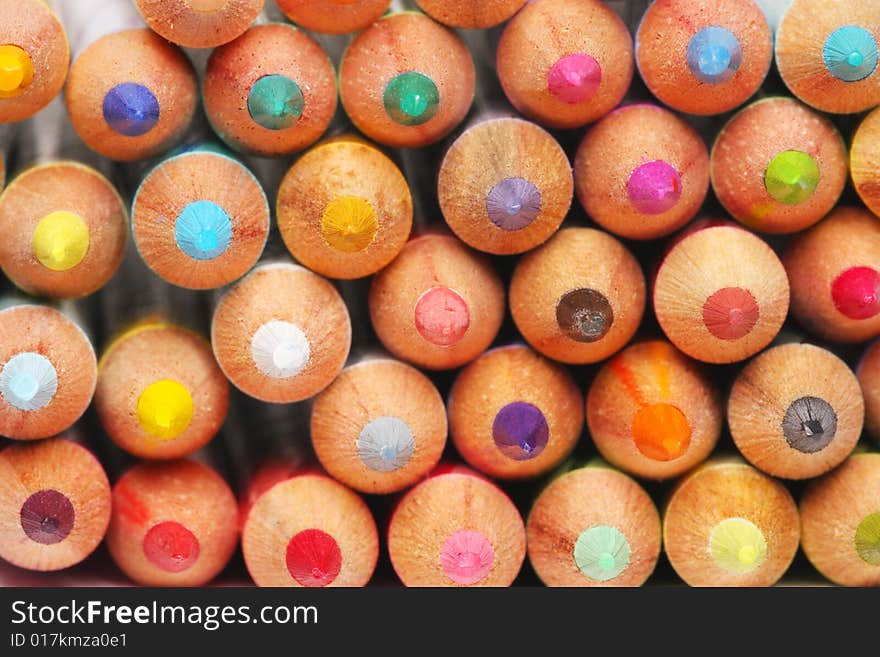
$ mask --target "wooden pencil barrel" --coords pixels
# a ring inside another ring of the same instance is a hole
[[[652,500],[636,481],[613,469],[600,466],[589,466],[568,472],[555,479],[542,491],[533,504],[526,523],[529,560],[544,584],[554,586],[613,587],[642,585],[652,573],[659,557],[661,539],[660,516]]]
[[[191,48],[213,48],[229,42],[242,34],[257,17],[263,7],[265,0],[135,0],[139,11],[149,27],[162,37],[178,45]]]
[[[450,391],[448,405],[450,436],[457,450],[471,466],[493,477],[504,479],[519,479],[537,476],[555,467],[574,449],[583,428],[583,406],[581,393],[565,368],[549,361],[522,345],[513,345],[489,350],[460,373]]]
[[[316,142],[329,126],[337,107],[337,97],[333,64],[317,42],[304,32],[285,24],[256,25],[231,42],[215,49],[209,58],[202,87],[205,110],[212,127],[225,142],[237,150],[261,156],[283,156],[301,150]]]
[[[280,262],[259,266],[228,291],[217,304],[212,320],[211,339],[217,363],[231,382],[245,393],[263,401],[285,403],[307,399],[327,387],[342,369],[350,349],[352,329],[348,311],[339,293],[327,280],[299,266]]]
[[[56,437],[42,441],[8,446],[0,452],[0,557],[21,568],[43,571],[61,570],[79,563],[95,550],[107,531],[111,510],[110,486],[102,465],[88,449],[62,437]]]
[[[70,52],[65,31],[57,17],[42,0],[22,0],[4,7],[0,15],[0,32],[3,42],[0,46],[0,62],[3,72],[0,78],[0,123],[20,121],[31,116],[47,105],[61,90],[67,76]]]
[[[783,80],[790,91],[802,101],[822,111],[845,114],[863,111],[880,104],[880,73],[877,69],[880,31],[880,5],[870,0],[856,0],[844,3],[828,3],[821,0],[793,0],[784,13],[776,32],[775,47],[776,65]]]
[[[121,263],[127,241],[128,213],[115,187],[95,169],[73,161],[56,161],[31,167],[16,176],[0,197],[0,228],[6,237],[0,244],[0,266],[9,279],[27,293],[48,298],[74,298],[88,295],[103,287],[115,273]]]
[[[517,110],[534,121],[553,128],[576,128],[597,120],[619,104],[630,85],[634,69],[632,39],[626,26],[613,10],[599,0],[532,0],[506,25],[498,45],[496,65],[499,79],[508,99]]]
[[[98,383],[95,395],[95,406],[100,420],[109,437],[127,452],[146,459],[174,459],[186,456],[205,446],[218,432],[226,417],[229,401],[229,385],[212,357],[210,346],[203,337],[173,324],[149,322],[136,325],[113,340],[105,350],[98,367]]]
[[[769,349],[757,356],[742,370],[733,385],[728,402],[727,415],[730,431],[739,450],[753,465],[774,476],[791,479],[802,479],[815,477],[837,466],[849,456],[861,436],[865,408],[858,380],[846,364],[831,352],[809,344],[788,344]]]
[[[782,484],[740,461],[713,460],[686,476],[678,485],[670,497],[663,518],[663,541],[668,558],[679,576],[690,586],[770,586],[777,582],[791,564],[798,546],[800,531],[798,510],[790,494]]]
[[[570,364],[584,364],[603,360],[624,347],[632,338],[639,326],[644,312],[646,294],[644,276],[638,262],[623,244],[604,232],[587,228],[568,228],[560,231],[545,244],[522,257],[514,271],[510,286],[510,307],[513,318],[520,332],[533,348],[549,358]]]
[[[497,118],[479,122],[462,133],[449,148],[441,164],[437,187],[439,202],[445,220],[456,235],[471,247],[497,255],[518,254],[540,245],[556,232],[569,210],[573,193],[571,167],[563,150],[551,135],[535,124],[516,118]]]
[[[143,159],[159,155],[179,142],[193,119],[198,101],[198,90],[195,72],[183,52],[150,30],[136,29],[111,33],[99,38],[85,49],[72,64],[66,87],[65,99],[72,126],[89,148],[110,159],[128,161]]]
[[[465,470],[434,475],[410,490],[398,503],[388,527],[388,549],[394,570],[405,586],[431,587],[450,586],[510,586],[519,572],[526,553],[526,536],[522,518],[514,505],[502,490],[483,478]]]
[[[836,583],[847,586],[880,586],[880,454],[864,453],[851,456],[838,468],[809,484],[802,497],[800,507],[802,527],[802,547],[810,562],[826,577]]]
[[[339,87],[342,104],[354,125],[369,138],[391,146],[407,148],[426,146],[446,137],[464,118],[473,102],[475,83],[474,63],[464,42],[454,33],[419,13],[406,12],[389,15],[377,21],[358,34],[348,47],[339,66]]]
[[[431,380],[411,366],[390,359],[376,358],[362,361],[343,370],[333,383],[315,399],[311,416],[311,440],[318,459],[329,474],[341,482],[361,492],[385,494],[399,491],[419,481],[437,465],[446,444],[447,426],[446,410],[442,398]]]
[[[18,304],[0,310],[0,435],[21,440],[40,439],[55,435],[69,428],[85,411],[92,399],[96,384],[96,360],[93,346],[81,328],[60,312],[48,306],[25,304]]]
[[[668,251],[657,272],[654,284],[653,299],[655,313],[663,331],[676,347],[693,358],[712,363],[728,363],[745,359],[767,346],[779,332],[789,309],[789,282],[781,262],[769,245],[747,231],[726,224],[706,227],[686,234]]]
[[[321,587],[327,586],[356,587],[365,586],[372,576],[378,557],[378,533],[375,522],[367,506],[357,494],[328,477],[316,474],[302,474],[277,483],[255,501],[247,517],[242,534],[242,550],[249,573],[258,586]]]
[[[707,370],[664,341],[649,341],[632,344],[603,366],[593,381],[587,394],[586,417],[591,437],[602,456],[610,463],[636,476],[652,479],[665,479],[683,474],[709,457],[719,438],[722,426],[722,408],[720,395]]]
[[[418,366],[430,369],[451,369],[472,361],[485,351],[497,335],[504,315],[504,291],[500,278],[486,258],[473,252],[451,236],[429,234],[410,240],[393,262],[375,276],[369,291],[369,307],[372,324],[380,341],[395,356]]]
[[[840,206],[818,224],[794,238],[787,244],[783,260],[791,285],[791,308],[793,317],[807,330],[823,338],[840,342],[862,342],[880,335],[880,223],[877,218],[861,208]]]
[[[141,463],[128,470],[116,483],[113,489],[113,514],[107,536],[107,544],[113,560],[133,581],[142,586],[201,586],[210,582],[228,563],[237,545],[236,500],[228,485],[212,468],[194,461],[178,460],[159,463]]]
[[[377,148],[358,139],[345,137],[329,140],[308,151],[291,166],[278,188],[276,218],[280,233],[290,253],[301,263],[320,274],[333,278],[352,279],[373,274],[389,264],[402,250],[410,234],[413,220],[413,201],[407,181],[395,163]]]

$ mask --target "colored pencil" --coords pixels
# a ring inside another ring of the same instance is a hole
[[[474,586],[504,587],[510,585],[519,573],[526,551],[526,537],[522,517],[505,493],[491,482],[475,474],[460,470],[434,475],[408,491],[396,506],[388,528],[388,548],[393,568],[404,585],[409,587]]]
[[[258,16],[263,7],[265,0],[135,0],[138,9],[149,27],[162,37],[180,46],[191,48],[213,48],[224,44],[241,35]]]
[[[865,408],[858,380],[846,364],[831,352],[809,344],[787,344],[772,348],[760,354],[745,367],[734,382],[728,402],[727,415],[730,430],[738,449],[753,465],[773,476],[791,479],[803,479],[818,476],[837,466],[849,456],[861,436]]]
[[[257,499],[247,516],[242,533],[242,548],[248,572],[257,586],[319,587],[330,586],[353,587],[365,586],[371,578],[377,562],[379,549],[378,530],[368,507],[356,493],[330,478],[319,474],[302,474],[276,483]]]
[[[306,153],[288,170],[278,189],[276,219],[280,233],[289,251],[297,260],[317,273],[333,278],[352,279],[373,274],[387,265],[399,254],[409,236],[413,219],[413,201],[407,181],[394,162],[377,148],[356,138],[344,137],[323,142]]]
[[[228,563],[237,545],[236,499],[226,482],[211,468],[195,461],[177,460],[159,463],[143,462],[129,469],[116,483],[113,489],[113,512],[107,536],[107,546],[116,565],[136,583],[143,586],[201,586],[210,582]]]
[[[286,403],[303,400],[315,395],[332,382],[343,368],[351,343],[351,323],[346,306],[336,289],[325,279],[301,267],[285,263],[261,264],[228,291],[217,304],[211,325],[211,341],[217,362],[229,380],[244,393],[263,401]]]
[[[763,99],[748,106],[735,115],[718,134],[711,152],[710,166],[712,186],[720,202],[737,220],[756,230],[767,233],[789,233],[802,230],[817,222],[833,208],[844,189],[847,173],[847,151],[840,134],[829,120],[791,98],[776,97]]]
[[[7,171],[6,166],[6,160],[9,154],[8,151],[12,144],[15,134],[12,126],[8,124],[4,124],[0,123],[0,192],[2,192],[6,184]]]
[[[53,161],[26,169],[15,177],[0,197],[0,228],[6,238],[0,242],[0,268],[17,287],[30,294],[52,298],[72,298],[88,295],[104,286],[114,274],[121,263],[127,238],[127,213],[122,200],[113,185],[95,169],[73,161]]]
[[[568,228],[560,231],[542,246],[523,256],[514,271],[510,287],[510,307],[513,318],[520,332],[533,348],[549,358],[566,363],[581,364],[601,361],[615,353],[629,342],[639,327],[645,308],[645,279],[638,261],[618,240],[603,232],[588,228]]]
[[[802,101],[822,111],[841,114],[860,112],[880,104],[880,73],[877,69],[880,32],[880,6],[872,0],[855,0],[843,3],[829,3],[822,0],[793,0],[783,15],[776,34],[775,53],[777,68],[788,89]]]
[[[668,106],[679,111],[700,115],[713,115],[732,110],[740,106],[760,88],[771,66],[773,55],[771,30],[761,9],[753,0],[712,0],[698,4],[688,0],[661,0],[651,4],[643,15],[636,34],[635,53],[639,73],[652,94]]]
[[[393,493],[408,487],[424,477],[437,465],[445,446],[448,426],[443,400],[433,383],[415,368],[391,359],[376,358],[365,360],[347,368],[314,401],[311,417],[311,434],[312,444],[318,459],[329,474],[342,483],[364,493]]]
[[[774,585],[789,567],[797,550],[800,532],[798,510],[790,494],[782,484],[740,461],[714,459],[683,478],[670,496],[663,518],[663,543],[670,562],[676,572],[688,585],[720,587],[733,586],[753,587]]]
[[[450,436],[458,452],[472,467],[495,478],[518,479],[533,477],[547,472],[559,464],[574,448],[581,434],[584,422],[582,394],[565,368],[544,358],[523,345],[512,345],[494,349],[479,357],[459,374],[449,393],[448,408]]]
[[[532,0],[506,26],[498,44],[496,65],[499,79],[509,102],[523,115],[543,125],[555,128],[576,128],[597,120],[619,104],[629,88],[634,67],[632,38],[626,26],[616,13],[599,0]]]
[[[802,546],[806,555],[815,568],[826,577],[836,583],[847,586],[880,586],[880,454],[864,453],[851,456],[837,469],[810,483],[801,500]]]
[[[27,440],[44,438],[55,435],[69,428],[85,411],[92,398],[96,383],[96,362],[94,350],[88,338],[79,326],[60,312],[47,306],[22,303],[5,307],[0,312],[0,435],[16,439]]]
[[[526,0],[416,0],[417,5],[427,14],[437,21],[452,27],[471,29],[487,29],[500,24],[509,19],[526,4]]]
[[[22,0],[14,3],[6,3],[0,15],[0,72],[0,123],[20,121],[30,117],[48,104],[61,90],[68,72],[69,48],[66,33],[58,18],[42,0]]]
[[[374,277],[369,293],[369,308],[372,325],[380,341],[396,357],[427,369],[451,369],[468,363],[485,351],[498,334],[504,315],[504,290],[501,280],[486,258],[473,252],[451,236],[429,234],[410,240],[395,260]]]
[[[95,406],[99,419],[109,437],[121,448],[138,457],[153,459],[174,459],[189,455],[207,444],[217,433],[226,417],[229,399],[228,384],[213,358],[209,344],[200,336],[184,328],[163,322],[147,321],[135,325],[114,339],[104,351],[99,362]]]
[[[110,159],[128,161],[156,156],[179,142],[194,116],[198,100],[198,92],[195,72],[183,52],[148,29],[135,29],[106,34],[93,42],[73,61],[66,87],[65,98],[70,119],[76,131],[89,148]]]
[[[862,357],[856,371],[857,377],[861,386],[865,404],[865,427],[867,432],[880,442],[880,341],[877,341],[870,346]]]
[[[0,450],[0,557],[19,567],[39,571],[54,571],[70,567],[80,562],[94,551],[106,533],[111,513],[110,485],[102,466],[91,452],[84,447],[63,437],[56,437],[47,440],[24,444],[13,444]]]
[[[290,21],[310,31],[332,34],[345,34],[361,30],[380,18],[390,5],[391,0],[276,0],[278,7]]]
[[[715,225],[693,231],[682,238],[668,251],[657,272],[653,294],[655,313],[662,330],[676,347],[691,357],[710,363],[729,363],[745,359],[767,346],[778,333],[786,317],[789,305],[789,283],[780,260],[767,244],[750,232],[728,225]]]
[[[626,106],[610,113],[589,130],[578,148],[574,162],[575,189],[580,203],[593,220],[614,234],[633,239],[652,239],[669,234],[686,224],[700,209],[709,187],[709,156],[703,140],[693,128],[669,111],[654,105],[639,104]]]
[[[179,153],[161,162],[146,175],[137,190],[132,205],[132,235],[140,255],[153,272],[172,284],[193,289],[209,289],[229,284],[243,276],[258,261],[267,241],[270,225],[269,205],[259,181],[240,161],[206,148]]]
[[[249,477],[239,498],[239,523],[242,530],[254,504],[275,485],[296,476],[304,474],[308,467],[308,462],[304,460],[283,458],[272,455],[261,462],[248,473]],[[247,453],[253,456],[253,451]]]
[[[440,167],[437,191],[444,219],[459,238],[474,248],[493,254],[506,255],[521,253],[542,244],[557,230],[570,208],[573,192],[573,180],[567,156],[553,137],[538,125],[516,118],[498,118],[480,121],[462,133],[449,148]]]
[[[660,516],[651,498],[635,480],[611,468],[590,466],[572,470],[553,480],[538,496],[529,513],[526,525],[529,560],[542,582],[548,586],[616,587],[621,586],[642,586],[653,571],[660,553],[661,535]]]
[[[861,342],[880,335],[880,224],[875,217],[861,208],[849,207],[838,207],[817,225],[790,241],[783,256],[783,261],[791,283],[793,317],[805,328],[820,337],[841,342]]]
[[[855,189],[864,204],[875,214],[880,214],[880,165],[880,159],[877,154],[875,145],[880,137],[880,128],[877,123],[880,119],[880,111],[875,110],[868,114],[859,125],[852,138],[849,158],[849,168]]]
[[[298,151],[314,143],[327,129],[336,111],[337,97],[333,64],[318,44],[305,33],[289,25],[278,23],[252,27],[236,39],[214,50],[209,58],[202,88],[206,114],[215,131],[228,144],[237,150],[263,156],[279,156]]]
[[[649,341],[632,344],[606,364],[595,377],[588,392],[586,404],[586,418],[592,440],[603,457],[610,463],[634,475],[651,479],[665,479],[681,475],[706,459],[715,447],[722,429],[722,408],[720,395],[709,374],[701,365],[689,359],[665,341]]]
[[[342,104],[354,125],[369,138],[387,145],[408,148],[424,146],[442,139],[461,123],[473,102],[475,83],[474,63],[466,46],[456,34],[419,13],[405,12],[390,15],[377,21],[358,34],[347,48],[339,67],[339,87]]]

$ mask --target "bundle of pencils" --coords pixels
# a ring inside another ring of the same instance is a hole
[[[268,0],[0,0],[0,400],[0,584],[93,583],[106,561],[119,580],[152,587],[251,582],[259,586],[638,586],[671,581],[692,586],[767,586],[784,583],[880,586],[880,1],[792,0],[770,16],[757,0]]]

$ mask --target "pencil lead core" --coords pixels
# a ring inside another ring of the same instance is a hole
[[[760,308],[753,294],[748,290],[736,287],[721,288],[708,297],[705,301],[702,308],[702,316],[703,322],[708,331],[715,337],[722,340],[736,340],[749,334],[757,323],[760,316]]]
[[[176,521],[165,521],[152,526],[145,534],[142,545],[145,556],[153,564],[164,571],[172,573],[180,573],[192,567],[198,559],[200,552],[200,545],[196,536],[186,527]]]
[[[406,465],[412,456],[415,446],[415,441],[411,428],[400,418],[384,416],[373,420],[365,425],[360,432],[356,444],[358,454],[363,464],[372,470],[380,472],[388,472],[400,469]]]
[[[80,264],[88,251],[90,244],[90,236],[88,227],[81,217],[69,211],[56,211],[44,216],[38,223],[32,236],[32,250],[35,258],[45,267],[54,271],[67,271]]]
[[[726,518],[713,527],[710,533],[709,548],[714,563],[719,567],[731,573],[738,574],[745,574],[757,570],[765,560],[767,548],[766,540],[762,531],[752,522],[744,518]]]
[[[68,536],[74,527],[76,516],[75,509],[69,498],[61,492],[51,489],[44,489],[31,494],[20,508],[20,522],[22,529],[29,539],[41,544],[49,545],[61,542]]]
[[[820,178],[820,169],[814,158],[807,153],[797,150],[787,150],[779,153],[772,159],[765,172],[765,189],[772,198],[785,205],[797,205],[809,199],[817,188]]]
[[[791,403],[786,411],[781,424],[782,431],[789,446],[803,453],[814,453],[822,450],[830,443],[836,434],[837,424],[837,416],[833,407],[826,401],[820,398],[809,396],[805,396],[797,399]]]
[[[185,386],[175,380],[165,379],[150,384],[139,397],[137,405],[137,414],[139,423],[142,429],[151,436],[163,440],[170,440],[178,437],[188,428],[193,418],[194,408],[193,400],[190,392]]]
[[[864,517],[859,524],[855,533],[855,548],[860,558],[867,563],[876,566],[880,566],[880,512],[875,512]]]
[[[226,252],[232,239],[232,221],[224,209],[215,203],[207,200],[199,200],[186,205],[176,219],[174,233],[177,247],[191,258],[198,260],[211,260],[220,256]]]
[[[642,407],[634,414],[632,422],[632,436],[636,447],[644,456],[657,461],[671,461],[685,454],[690,444],[692,429],[690,423],[684,413],[676,406],[664,403],[654,403]]]
[[[249,114],[256,124],[269,130],[282,130],[294,126],[304,111],[304,95],[298,84],[294,80],[282,75],[275,74],[264,76],[255,81],[248,94],[247,106]]]
[[[455,583],[461,585],[472,585],[480,582],[488,575],[494,562],[494,549],[488,538],[478,531],[474,530],[459,530],[447,538],[441,549],[440,559],[441,565],[447,577]]]
[[[606,297],[598,291],[588,288],[579,288],[567,291],[558,301],[556,307],[556,318],[558,326],[569,338],[578,342],[587,343],[596,342],[605,336],[612,327],[614,319],[613,309]]]
[[[58,377],[55,368],[50,360],[43,355],[31,352],[23,352],[15,355],[7,361],[0,372],[0,392],[7,403],[22,411],[32,411],[40,409],[48,405],[53,399],[58,387]]]
[[[723,27],[709,26],[702,29],[692,37],[688,45],[686,58],[689,69],[694,76],[703,83],[714,84],[723,82],[731,78],[738,70],[742,62],[742,48],[740,42],[733,33]]]
[[[833,280],[831,292],[835,306],[842,314],[851,319],[856,320],[870,319],[880,313],[880,272],[872,267],[862,266],[848,268]]]
[[[630,203],[638,212],[651,215],[661,214],[670,210],[678,203],[682,193],[682,181],[679,172],[670,164],[660,159],[642,164],[632,172],[627,182],[627,193]]]
[[[311,354],[310,344],[304,332],[299,326],[286,321],[272,320],[260,326],[254,334],[251,343],[251,353],[253,361],[259,371],[269,377],[285,379],[298,375],[308,365]]]
[[[829,72],[836,78],[845,82],[855,82],[865,79],[875,71],[878,63],[878,47],[871,33],[860,26],[844,26],[837,29],[828,36],[823,47],[823,60]]]
[[[425,340],[433,345],[441,347],[448,347],[456,344],[465,336],[470,324],[470,314],[468,304],[458,292],[443,286],[438,286],[431,288],[422,294],[416,303],[414,313],[414,320],[417,331]]]
[[[32,60],[26,51],[17,46],[9,44],[0,45],[0,98],[18,96],[29,86],[33,79],[34,73]]]
[[[291,577],[304,587],[323,587],[332,583],[338,575],[342,566],[342,553],[336,540],[329,534],[319,529],[314,528],[301,531],[291,538],[286,549],[286,564]]]
[[[388,82],[383,94],[383,103],[386,112],[393,121],[404,126],[418,126],[427,122],[438,112],[440,99],[439,92],[433,80],[429,77],[421,73],[411,71],[397,75]]]
[[[368,248],[374,241],[378,228],[377,214],[372,204],[363,198],[349,195],[345,195],[333,199],[324,209],[321,220],[322,235],[327,244],[336,250],[351,253],[359,252]]]
[[[104,119],[111,129],[124,136],[135,137],[144,135],[152,129],[159,121],[160,111],[158,100],[152,91],[145,86],[135,83],[126,82],[117,85],[110,89],[105,95],[102,108]]]
[[[515,231],[529,226],[540,214],[542,203],[541,191],[531,182],[521,177],[504,178],[492,187],[486,197],[486,212],[493,224],[506,231]]]
[[[631,554],[631,548],[624,534],[615,527],[603,525],[595,525],[582,532],[575,543],[573,551],[573,557],[576,565],[583,575],[596,581],[604,582],[612,580],[624,572],[629,565]]]
[[[541,410],[532,404],[526,402],[518,401],[508,404],[498,411],[493,422],[492,431],[493,440],[498,448],[505,456],[518,461],[531,459],[537,457],[545,448],[549,440],[549,426],[545,416]]]
[[[576,104],[590,99],[598,92],[602,79],[602,72],[600,64],[590,54],[580,53],[574,53],[560,58],[551,68],[548,73],[548,90],[557,100],[569,104]]]

